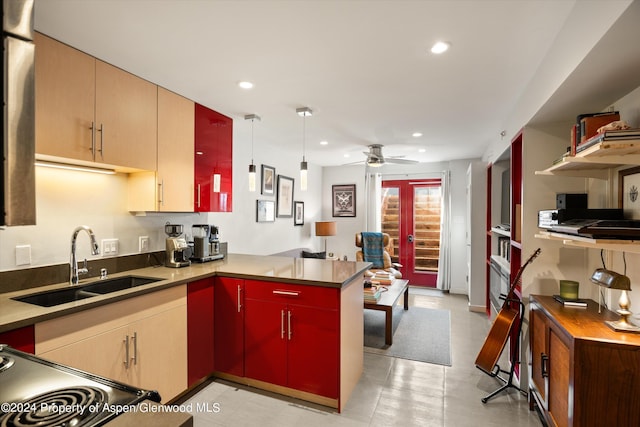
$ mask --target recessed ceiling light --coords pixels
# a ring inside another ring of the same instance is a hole
[[[417,150],[419,151],[418,152],[422,153],[426,152],[426,149],[425,148],[421,148]]]
[[[320,145],[328,145],[328,141],[324,140],[322,141],[320,141]]]
[[[411,135],[416,138],[423,136],[421,135],[424,135],[420,132],[415,132]]]
[[[351,156],[347,153],[346,152],[343,156],[343,157],[348,158]]]
[[[443,53],[447,51],[451,45],[451,44],[447,42],[439,41],[434,44],[431,49],[431,52],[435,54],[439,54]]]
[[[250,89],[254,86],[252,82],[246,81],[242,81],[238,83],[238,86],[244,89]]]

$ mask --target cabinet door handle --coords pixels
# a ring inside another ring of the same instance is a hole
[[[103,124],[100,124],[100,128],[98,130],[100,133],[100,149],[96,151],[99,151],[101,156],[101,159],[104,160],[104,135]]]
[[[125,357],[124,364],[126,369],[130,368],[129,367],[129,335],[126,335],[124,340],[125,346]]]
[[[292,291],[273,290],[272,293],[276,295],[295,296],[299,296],[300,292]]]
[[[131,339],[133,342],[133,357],[130,359],[132,360],[134,365],[137,365],[137,332],[134,332],[133,336]]]
[[[292,315],[290,310],[287,311],[288,315],[287,323],[288,331],[288,340],[291,340],[292,336],[292,325],[291,321]]]
[[[159,184],[158,183],[159,191],[159,202],[160,206],[164,206],[164,182],[163,178]]]
[[[200,208],[201,202],[201,186],[199,183],[197,186],[197,207]]]
[[[281,310],[281,339],[284,339],[285,329],[285,323],[284,325],[285,319],[285,311],[283,310]]]
[[[241,287],[239,284],[237,287],[237,310],[239,314],[241,311]]]
[[[92,120],[90,129],[91,131],[91,147],[90,149],[92,153],[92,158],[95,162],[95,124]]]
[[[543,353],[541,353],[541,374],[543,378],[549,377],[549,356]]]

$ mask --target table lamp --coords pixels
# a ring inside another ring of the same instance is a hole
[[[596,284],[605,288],[621,290],[622,292],[619,301],[620,309],[615,311],[621,316],[620,321],[604,321],[607,325],[616,331],[636,332],[640,332],[640,327],[633,324],[628,321],[629,316],[633,313],[629,311],[630,303],[628,296],[627,291],[631,291],[630,284],[630,280],[627,276],[605,269],[597,268],[592,275],[591,281]]]
[[[327,240],[326,236],[335,236],[337,233],[337,225],[335,221],[320,221],[315,223],[315,230],[316,236],[325,236],[325,241],[324,250],[326,254],[327,248]]]

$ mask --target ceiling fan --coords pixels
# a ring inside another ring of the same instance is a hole
[[[368,146],[369,148],[369,152],[362,152],[367,155],[366,164],[371,167],[379,167],[386,163],[405,164],[414,164],[419,162],[415,160],[402,159],[403,156],[390,156],[385,158],[382,153],[383,145],[379,144],[373,144]]]

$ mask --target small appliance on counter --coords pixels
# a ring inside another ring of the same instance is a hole
[[[22,352],[6,345],[0,344],[0,401],[2,405],[0,412],[0,426],[94,426],[101,426],[118,416],[130,406],[134,406],[145,400],[160,402],[161,398],[157,392],[138,389],[121,383],[39,358],[33,355]],[[114,410],[104,410],[106,404]]]
[[[171,224],[167,223],[165,226],[165,233],[169,236],[166,240],[166,253],[165,266],[176,268],[188,266],[192,263],[190,260],[192,253],[192,248],[187,243],[186,239],[182,237],[183,229],[183,225],[179,224]]]
[[[224,258],[224,254],[220,250],[220,243],[218,239],[219,230],[215,225],[201,224],[194,224],[192,227],[192,231],[194,242],[194,252],[191,260],[195,262],[205,262],[217,260]]]

